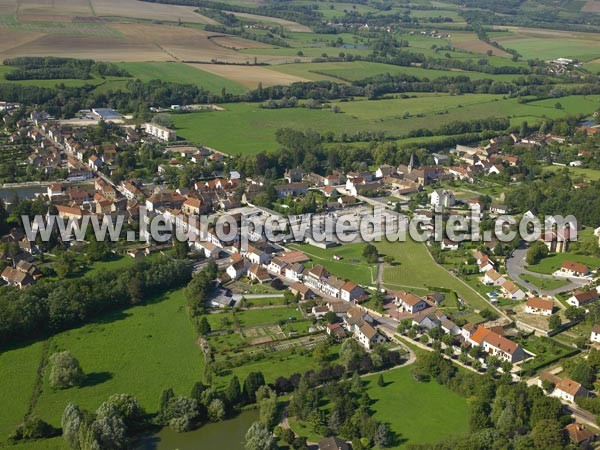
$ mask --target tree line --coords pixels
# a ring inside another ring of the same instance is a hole
[[[136,304],[142,303],[158,293],[180,286],[191,278],[191,267],[190,262],[163,257],[150,261],[141,261],[132,267],[115,271],[101,271],[92,277],[86,276],[70,279],[43,279],[27,289],[4,288],[0,294],[0,343],[4,344],[24,341],[47,336],[82,324],[106,312],[123,309]]]
[[[17,69],[6,74],[4,79],[11,80],[32,80],[55,79],[80,79],[85,80],[93,78],[93,73],[103,77],[107,76],[130,77],[131,75],[125,70],[112,63],[99,62],[89,59],[81,59],[54,57],[18,57],[4,60],[3,65],[18,67]]]

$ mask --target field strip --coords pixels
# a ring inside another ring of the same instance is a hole
[[[309,81],[307,79],[279,72],[265,68],[261,66],[236,65],[216,64],[200,64],[190,63],[189,65],[197,69],[220,76],[250,88],[256,88],[260,82],[263,86],[288,85],[295,82],[304,82]]]

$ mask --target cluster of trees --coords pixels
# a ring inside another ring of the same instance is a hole
[[[44,279],[25,290],[10,288],[3,289],[0,296],[0,343],[17,342],[51,334],[79,325],[107,311],[125,308],[142,302],[146,299],[160,292],[177,287],[190,280],[192,271],[190,262],[163,257],[150,261],[142,261],[130,268],[113,271],[103,271],[92,277],[80,277],[76,279],[50,280]]]
[[[572,189],[573,183],[567,170],[562,172],[544,174],[542,179],[529,182],[510,191],[507,196],[507,204],[510,209],[521,211],[535,210],[541,215],[572,215],[576,217],[579,223],[594,228],[600,226],[600,182],[596,181],[590,183],[586,189]]]
[[[189,313],[197,321],[198,317],[206,312],[206,304],[208,300],[208,296],[214,287],[213,283],[217,276],[218,268],[215,262],[211,260],[206,264],[208,265],[195,275],[190,281],[185,289],[185,295],[187,300]]]
[[[135,397],[127,394],[114,394],[93,413],[87,411],[72,403],[68,404],[64,411],[61,422],[63,436],[69,448],[73,450],[87,449],[108,450],[116,450],[129,448],[134,434],[148,426],[148,416]]]
[[[524,383],[512,384],[509,374],[503,374],[497,380],[490,374],[482,376],[471,373],[458,372],[449,360],[445,360],[438,352],[429,352],[418,359],[417,367],[419,371],[461,395],[468,398],[470,433],[467,437],[452,438],[434,445],[408,445],[411,450],[437,449],[442,450],[459,448],[464,449],[504,448],[543,450],[565,448],[567,440],[563,427],[573,420],[569,415],[564,415],[561,402],[556,398],[544,396],[543,390],[536,386],[528,386]]]
[[[288,379],[281,377],[276,380],[274,387],[278,392],[290,392],[290,387],[294,387],[288,408],[288,414],[308,423],[312,430],[319,435],[338,435],[352,440],[355,449],[370,448],[375,445],[379,448],[385,448],[393,443],[394,437],[386,424],[379,422],[373,418],[369,406],[371,402],[360,378],[360,373],[383,369],[392,360],[399,361],[399,355],[387,350],[383,347],[378,347],[369,355],[353,340],[346,340],[340,351],[340,365],[324,368],[318,374],[312,371],[307,372],[304,376],[294,375]],[[320,408],[325,399],[329,399],[331,406],[326,412]],[[328,371],[331,375],[321,376]]]
[[[286,40],[276,37],[273,33],[269,32],[265,34],[260,34],[248,32],[243,26],[238,27],[207,24],[205,27],[206,31],[217,33],[225,33],[239,36],[243,38],[281,47],[291,47]],[[231,16],[228,13],[227,16]]]
[[[91,79],[95,73],[101,76],[107,76],[130,77],[131,75],[125,70],[112,63],[98,62],[88,59],[80,59],[53,57],[19,57],[5,60],[4,65],[17,67],[18,69],[8,73],[4,76],[8,80],[32,80],[55,79]]]

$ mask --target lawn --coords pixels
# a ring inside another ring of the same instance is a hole
[[[596,257],[581,255],[570,253],[560,253],[558,254],[553,254],[543,259],[537,264],[528,266],[527,269],[534,272],[545,274],[551,274],[560,268],[563,262],[567,260],[586,264],[593,270],[600,267],[600,258]]]
[[[290,247],[303,252],[309,256],[313,265],[320,264],[324,266],[329,272],[338,277],[344,279],[349,280],[362,285],[372,285],[374,277],[376,277],[376,265],[368,264],[362,253],[366,244],[358,243],[323,249],[310,245],[291,245]],[[339,255],[342,259],[339,261],[333,259],[333,255]]]
[[[10,434],[22,420],[27,410],[32,393],[38,367],[42,358],[43,342],[32,343],[18,347],[2,348],[0,355],[0,404],[5,406],[0,408],[0,443],[5,442]]]
[[[68,402],[74,402],[87,409],[94,410],[113,393],[129,393],[135,395],[149,412],[156,412],[161,391],[172,386],[177,393],[188,394],[194,382],[202,379],[202,359],[200,350],[196,343],[196,334],[186,312],[183,289],[162,296],[153,302],[110,315],[95,323],[62,333],[51,338],[51,353],[55,351],[68,350],[79,360],[86,375],[84,386],[60,391],[52,389],[48,383],[48,369],[45,375],[42,393],[34,412],[55,426],[60,424],[60,417]]]
[[[425,382],[416,382],[411,375],[411,367],[402,367],[383,373],[385,386],[380,388],[377,384],[378,375],[372,375],[364,378],[369,396],[373,401],[371,407],[374,411],[374,419],[389,423],[391,431],[396,432],[397,442],[391,449],[402,449],[408,444],[434,443],[449,437],[468,433],[468,409],[466,400],[435,381]],[[314,441],[321,438],[313,433],[311,429],[292,419],[291,423],[296,431]]]
[[[383,273],[383,280],[386,287],[392,290],[410,290],[415,288],[432,290],[443,288],[453,290],[474,309],[481,310],[490,307],[489,303],[469,286],[453,276],[431,258],[424,244],[418,243],[409,239],[405,242],[390,242],[386,241],[376,244],[381,254],[394,256],[396,263],[392,266],[387,266]]]
[[[470,94],[455,96],[444,94],[410,94],[412,98],[393,98],[374,100],[359,99],[331,103],[339,106],[342,113],[336,114],[327,109],[310,109],[301,107],[281,109],[270,109],[260,108],[259,104],[247,103],[225,104],[226,111],[180,114],[173,116],[178,135],[196,144],[209,146],[231,154],[255,154],[262,151],[273,151],[279,148],[275,138],[276,130],[283,128],[293,128],[301,130],[330,131],[340,136],[344,133],[363,131],[381,131],[400,137],[412,130],[422,128],[431,128],[432,124],[439,126],[458,120],[462,121],[493,116],[510,118],[512,123],[519,124],[526,119],[531,124],[542,121],[544,117],[555,118],[569,114],[590,113],[596,110],[600,95],[561,97],[562,110],[554,108],[555,99],[550,102],[545,100],[523,104],[518,103],[517,99],[487,94]]]
[[[163,81],[185,84],[194,84],[216,94],[220,94],[224,87],[228,93],[239,94],[246,92],[247,88],[240,84],[213,74],[209,73],[183,63],[169,62],[126,62],[117,64],[125,69],[135,77],[145,82],[155,79],[159,79]]]
[[[520,276],[524,280],[531,283],[541,290],[551,290],[559,288],[565,286],[570,283],[563,279],[553,279],[541,278],[530,275],[524,274]]]

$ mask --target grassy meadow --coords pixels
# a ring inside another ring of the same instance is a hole
[[[0,352],[0,404],[5,406],[0,408],[0,444],[6,441],[8,437],[22,421],[27,410],[32,394],[37,372],[43,353],[43,342],[24,344],[22,346],[3,349]]]
[[[551,274],[560,268],[564,260],[565,261],[572,261],[587,264],[591,271],[600,267],[600,258],[583,255],[579,255],[572,253],[558,253],[544,258],[537,264],[527,266],[527,269],[534,272],[545,274]]]
[[[55,390],[49,386],[47,369],[43,381],[43,391],[33,412],[53,425],[58,426],[65,406],[72,401],[87,409],[94,410],[113,393],[129,393],[135,395],[149,412],[157,410],[160,392],[171,386],[177,393],[188,394],[194,382],[202,379],[203,356],[196,342],[196,334],[185,310],[185,301],[182,290],[167,294],[147,304],[109,315],[91,324],[59,334],[51,338],[50,352],[69,350],[79,361],[86,375],[84,386],[63,390]]]
[[[365,244],[359,243],[355,244],[344,245],[327,249],[323,249],[310,245],[292,245],[291,247],[295,249],[300,250],[309,256],[313,265],[319,264],[323,265],[326,269],[339,278],[351,280],[362,285],[372,285],[377,273],[376,265],[368,264],[362,254]],[[339,255],[343,259],[339,261],[333,259],[333,255]]]
[[[382,241],[376,245],[381,254],[394,256],[395,260],[394,265],[384,267],[383,278],[385,287],[392,290],[409,290],[418,289],[431,291],[437,288],[443,288],[455,291],[472,308],[480,310],[490,307],[488,302],[469,286],[453,276],[449,272],[434,261],[429,254],[424,244],[418,243],[409,239],[405,242],[392,242]]]
[[[231,154],[255,154],[262,151],[275,151],[278,147],[274,133],[279,129],[288,127],[303,130],[330,131],[336,134],[358,131],[381,131],[399,136],[415,129],[431,127],[432,123],[438,126],[459,120],[463,121],[493,116],[500,117],[509,117],[513,125],[519,125],[526,119],[531,125],[546,118],[558,118],[569,114],[590,113],[596,110],[600,95],[580,96],[570,96],[559,99],[562,109],[555,108],[556,100],[544,100],[527,103],[518,103],[517,99],[488,94],[471,94],[459,95],[419,93],[406,98],[393,97],[375,100],[357,99],[353,101],[337,101],[330,104],[340,106],[341,112],[336,114],[327,109],[288,108],[284,109],[265,109],[254,103],[224,104],[226,111],[204,113],[177,114],[173,116],[178,135],[196,144],[206,145]]]
[[[129,62],[117,64],[121,67],[127,70],[132,76],[145,82],[155,79],[159,79],[168,82],[174,82],[184,84],[194,84],[207,90],[214,93],[220,94],[223,87],[228,93],[239,94],[246,92],[247,90],[243,85],[227,79],[201,70],[183,63],[171,62]]]
[[[408,444],[417,444],[434,443],[450,436],[462,435],[468,433],[468,409],[466,400],[435,381],[425,382],[418,382],[413,379],[410,366],[387,371],[383,375],[386,386],[382,387],[377,385],[378,375],[367,376],[363,379],[366,384],[367,392],[374,403],[370,406],[374,412],[374,418],[380,421],[388,423],[392,432],[396,434],[396,441],[390,449],[403,449]],[[318,441],[321,437],[316,435],[309,427],[292,420],[294,430],[312,441]]]
[[[484,79],[488,78],[500,81],[510,81],[520,76],[511,74],[507,75],[495,75],[476,72],[425,69],[418,67],[399,66],[374,62],[362,61],[355,61],[351,62],[334,62],[290,64],[273,66],[272,69],[278,71],[288,74],[298,76],[316,81],[324,79],[329,79],[346,81],[350,82],[388,73],[392,75],[404,74],[422,78],[427,78],[431,80],[448,76],[467,76],[472,79]]]

